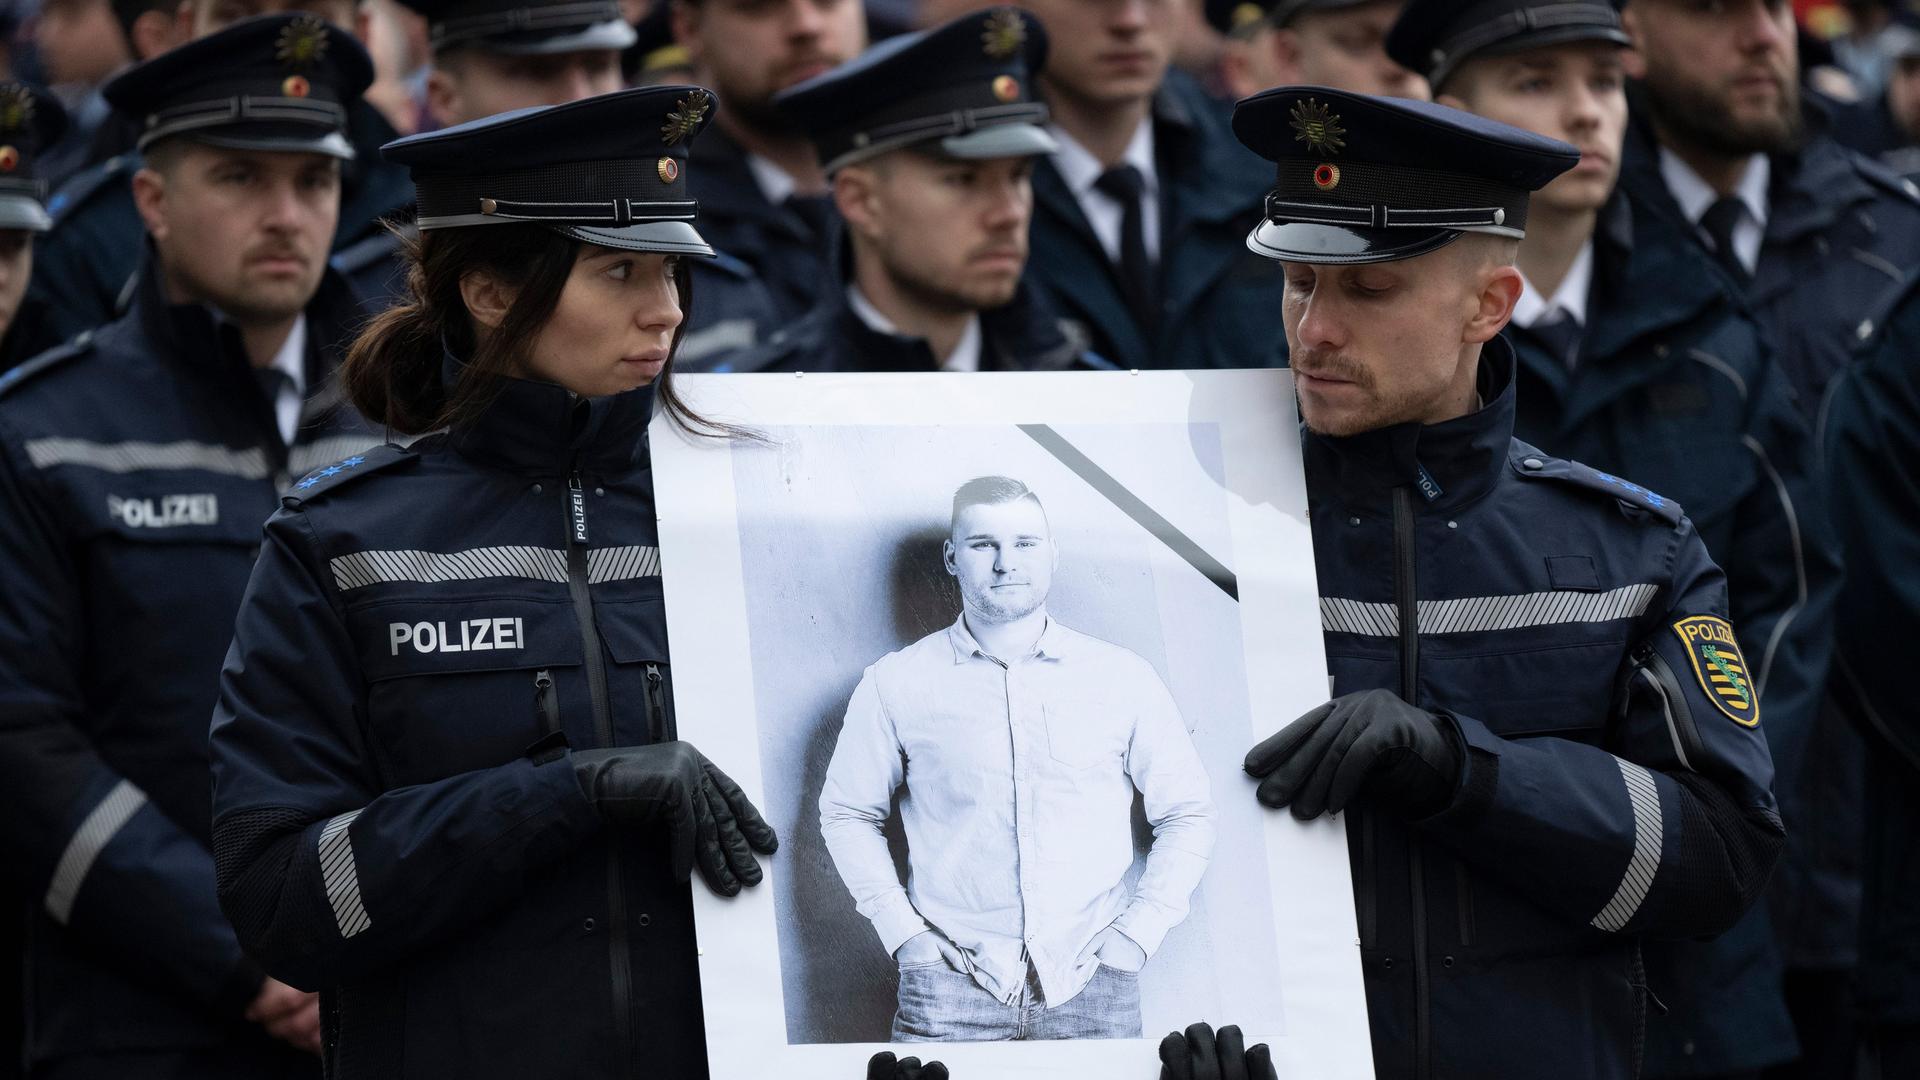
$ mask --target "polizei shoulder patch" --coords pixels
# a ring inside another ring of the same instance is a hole
[[[1731,627],[1725,620],[1712,616],[1690,616],[1673,624],[1673,629],[1686,646],[1697,678],[1706,694],[1720,710],[1740,725],[1751,728],[1759,724],[1759,703],[1756,691]]]

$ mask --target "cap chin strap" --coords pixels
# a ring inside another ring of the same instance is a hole
[[[468,40],[523,32],[568,29],[621,19],[620,7],[612,0],[587,0],[587,2],[521,8],[445,20],[432,25],[429,44],[436,49]]]
[[[1291,201],[1269,194],[1265,206],[1267,219],[1279,225],[1295,222],[1377,229],[1400,227],[1443,228],[1492,231],[1505,229],[1507,210],[1499,207],[1470,207],[1427,209],[1394,208],[1378,204],[1366,206],[1349,206]]]

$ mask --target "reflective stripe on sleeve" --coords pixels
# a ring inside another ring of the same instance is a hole
[[[28,441],[25,445],[27,456],[35,468],[44,469],[60,465],[77,465],[119,474],[157,470],[202,470],[248,479],[264,479],[272,473],[264,450],[257,448],[236,449],[222,445],[185,441],[158,443],[132,441],[113,443],[67,438],[44,438]]]
[[[1612,898],[1590,923],[1598,929],[1609,932],[1620,932],[1635,914],[1649,891],[1660,862],[1663,839],[1663,819],[1658,791],[1652,773],[1640,765],[1616,758],[1630,802],[1634,821],[1634,850],[1622,880]]]
[[[319,835],[318,850],[326,893],[343,938],[350,938],[370,927],[371,922],[362,902],[349,829],[362,810],[355,810],[329,820]]]
[[[1418,628],[1422,635],[1500,631],[1561,624],[1605,622],[1640,617],[1660,590],[1658,585],[1647,583],[1619,587],[1606,592],[1559,590],[1522,594],[1417,601]],[[1324,631],[1395,638],[1399,632],[1398,608],[1394,604],[1329,597],[1320,600]]]
[[[147,801],[147,796],[131,782],[123,779],[119,781],[81,823],[59,859],[44,899],[45,907],[54,920],[62,926],[69,924],[74,903],[91,867],[105,847]]]

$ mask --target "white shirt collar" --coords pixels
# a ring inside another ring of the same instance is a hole
[[[298,429],[300,413],[306,390],[304,366],[307,340],[307,322],[303,312],[297,318],[285,341],[273,359],[272,366],[288,376],[288,382],[283,384],[275,403],[276,419],[284,442],[291,444]]]
[[[1057,124],[1049,124],[1047,129],[1059,145],[1053,156],[1054,165],[1077,199],[1093,191],[1095,184],[1106,169],[1098,159],[1069,133]],[[1151,117],[1143,118],[1123,154],[1122,163],[1133,165],[1143,178],[1145,194],[1150,198],[1158,196],[1157,172],[1155,165],[1155,143]]]
[[[1584,327],[1593,270],[1594,245],[1591,236],[1582,246],[1553,295],[1544,298],[1531,281],[1527,281],[1513,312],[1512,323],[1524,328],[1560,317],[1567,317]]]
[[[1710,206],[1721,196],[1683,160],[1663,146],[1660,151],[1660,165],[1662,176],[1674,198],[1689,221],[1697,225]],[[1770,159],[1764,154],[1756,153],[1750,159],[1741,181],[1733,194],[1738,197],[1756,222],[1764,228],[1769,212]]]
[[[944,371],[972,372],[981,370],[983,335],[977,312],[970,318],[961,338],[952,352],[938,366]],[[866,298],[857,285],[848,284],[847,291],[849,306],[865,325],[876,332],[897,337],[907,336],[883,313]]]
[[[772,161],[758,154],[748,153],[746,157],[747,166],[761,192],[770,204],[777,206],[784,204],[797,190],[797,184],[787,172]]]

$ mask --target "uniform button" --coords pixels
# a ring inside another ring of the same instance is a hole
[[[1458,523],[1454,520],[1449,520],[1446,524],[1448,529],[1458,529]]]
[[[1696,1053],[1696,1045],[1692,1040],[1688,1040],[1683,1043],[1681,1050],[1684,1055],[1691,1056]]]
[[[605,496],[605,491],[604,487],[596,487],[595,492],[596,496]]]
[[[586,932],[590,933],[596,930],[596,921],[593,917],[588,917],[583,920],[582,928]]]
[[[538,495],[543,493],[543,485],[538,483],[537,483],[532,486],[532,493]]]
[[[1360,518],[1357,516],[1349,516],[1347,523],[1351,526],[1358,526],[1360,523]]]
[[[1529,470],[1538,470],[1544,468],[1544,461],[1536,457],[1528,457],[1521,462],[1522,466]]]
[[[1393,961],[1391,957],[1383,957],[1381,963],[1382,968],[1390,971],[1393,965]]]
[[[641,913],[637,919],[638,926],[645,927],[651,925],[651,918],[649,914]]]
[[[1456,960],[1451,956],[1445,956],[1443,959],[1443,967],[1451,969],[1454,965]]]
[[[1670,347],[1664,344],[1657,344],[1654,350],[1656,357],[1663,359],[1667,358],[1670,353]]]

